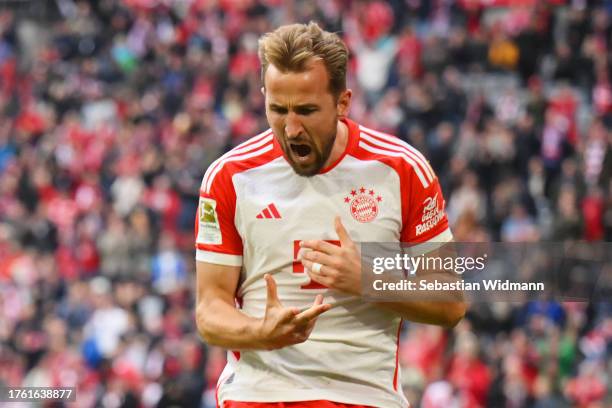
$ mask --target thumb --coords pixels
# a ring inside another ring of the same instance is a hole
[[[348,245],[352,243],[353,242],[348,232],[343,225],[340,216],[336,216],[334,222],[335,226],[335,230],[338,236],[342,246]]]
[[[280,300],[279,300],[277,292],[277,288],[276,283],[273,277],[269,274],[264,274],[264,278],[266,282],[267,292],[266,308],[277,306],[281,306]]]

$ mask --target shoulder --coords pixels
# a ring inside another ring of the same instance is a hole
[[[224,182],[229,182],[234,174],[242,172],[265,164],[273,160],[280,155],[274,145],[274,136],[272,130],[268,129],[235,147],[214,161],[208,168],[203,178],[201,186],[201,191],[205,193],[209,193],[212,187],[213,183]]]
[[[425,188],[434,182],[436,176],[428,161],[421,152],[408,143],[395,136],[359,125],[359,140],[358,147],[355,152],[355,156],[361,160],[377,160],[395,169],[401,176],[408,177],[416,177]]]

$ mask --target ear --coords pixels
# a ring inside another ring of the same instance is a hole
[[[340,93],[338,98],[337,105],[337,115],[340,117],[345,117],[348,115],[350,107],[352,95],[352,89],[347,89]]]
[[[266,93],[265,89],[266,88],[262,86],[260,89],[260,90],[263,96],[264,94],[264,97]]]

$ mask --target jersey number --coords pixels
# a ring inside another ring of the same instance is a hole
[[[298,259],[298,254],[300,250],[300,244],[301,240],[294,240],[293,247],[293,273],[299,273],[301,274],[305,272],[303,264]],[[301,286],[301,289],[326,289],[327,287],[317,282],[311,280],[310,282]],[[339,240],[326,240],[326,242],[339,246],[341,245]]]

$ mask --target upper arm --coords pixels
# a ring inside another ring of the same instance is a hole
[[[401,241],[414,244],[427,242],[433,240],[440,242],[447,242],[452,239],[452,235],[449,229],[448,221],[445,209],[445,202],[440,185],[439,180],[432,170],[430,170],[433,179],[419,178],[414,172],[410,172],[405,176],[403,189],[408,187],[407,194],[403,196],[403,216],[404,224],[401,236]]]
[[[195,223],[195,233],[196,261],[224,265],[238,266],[242,265],[242,255],[243,249],[241,237],[235,224],[236,214],[236,194],[230,174],[224,168],[217,172],[213,171],[220,168],[214,162],[210,167],[203,178]]]
[[[195,222],[196,270],[197,298],[197,309],[204,308],[213,301],[220,300],[233,306],[239,281],[242,262],[242,241],[235,225],[236,201],[236,196],[231,177],[220,164],[222,157],[211,165],[204,176],[200,190],[200,197]]]
[[[241,267],[216,264],[198,261],[196,264],[196,284],[197,288],[196,295],[196,301],[198,306],[204,306],[211,301],[217,299],[233,305],[239,281]]]

